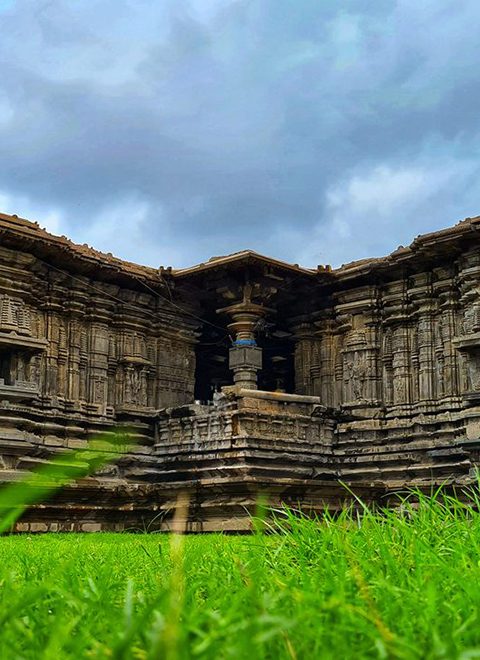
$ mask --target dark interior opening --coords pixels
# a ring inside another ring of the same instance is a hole
[[[258,338],[257,343],[263,350],[263,367],[258,376],[258,388],[262,390],[271,391],[277,391],[289,393],[294,393],[295,384],[294,369],[293,344],[289,339],[282,336],[284,334],[280,331],[274,332],[270,335],[264,336]]]
[[[206,325],[196,349],[195,399],[204,402],[211,401],[215,390],[224,386],[233,384],[233,376],[228,366],[231,343],[229,336],[220,330]],[[270,332],[261,332],[256,341],[263,351],[263,368],[258,373],[258,389],[268,391],[282,391],[288,393],[294,393],[295,382],[294,369],[293,344],[289,337],[289,333],[277,329]]]
[[[14,354],[10,351],[0,351],[0,378],[4,380],[5,385],[14,385]]]
[[[213,394],[217,388],[232,384],[232,378],[230,370],[228,366],[228,351],[231,344],[228,334],[211,326],[205,325],[202,335],[196,349],[195,399],[205,403],[212,400]]]

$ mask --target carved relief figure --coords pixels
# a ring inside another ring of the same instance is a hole
[[[404,379],[399,377],[395,377],[393,381],[394,389],[394,401],[397,403],[401,403],[405,402],[406,398],[406,387]]]
[[[138,406],[141,396],[141,387],[142,389],[140,373],[138,369],[134,369],[132,372],[132,402]]]
[[[360,400],[363,396],[364,388],[364,384],[366,376],[366,367],[365,360],[358,357],[357,356],[353,364],[352,376],[353,378],[353,393],[355,400]]]
[[[468,381],[468,389],[471,391],[480,391],[480,355],[477,351],[468,356],[466,360],[467,367]]]
[[[356,354],[355,354],[345,361],[345,376],[346,394],[347,400],[360,401],[364,398],[364,385],[367,373],[367,368],[365,359]]]
[[[350,359],[345,362],[344,369],[344,375],[345,397],[349,401],[353,396],[352,392],[353,370],[353,360]]]
[[[124,403],[132,403],[132,395],[133,391],[132,384],[132,366],[127,366],[125,375],[124,384]]]
[[[104,403],[105,395],[105,379],[97,378],[94,382],[94,403],[100,404]]]
[[[141,382],[140,397],[139,404],[143,406],[147,406],[148,404],[147,378],[147,371],[143,368],[141,375]]]
[[[17,359],[17,372],[16,376],[18,381],[28,381],[26,370],[26,357],[20,352]]]
[[[35,384],[40,385],[41,371],[41,360],[40,356],[35,356],[31,359],[30,366],[30,381]]]
[[[128,365],[125,370],[124,387],[124,403],[139,406],[146,406],[148,401],[147,382],[147,371],[144,367]]]

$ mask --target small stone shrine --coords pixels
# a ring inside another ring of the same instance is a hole
[[[0,213],[0,483],[6,483],[47,462],[64,449],[85,447],[89,439],[107,437],[117,428],[129,428],[134,445],[120,459],[95,474],[68,487],[51,500],[32,507],[16,525],[16,531],[168,529],[178,493],[187,492],[190,499],[188,531],[247,530],[260,493],[265,493],[273,507],[285,504],[308,511],[340,508],[354,493],[367,502],[389,502],[399,490],[414,486],[427,491],[438,486],[461,489],[475,482],[480,456],[480,217],[468,218],[451,228],[422,236],[386,257],[359,261],[334,269],[324,265],[310,270],[246,250],[185,269],[142,267],[47,233],[35,223]]]

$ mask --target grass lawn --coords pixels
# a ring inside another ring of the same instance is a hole
[[[291,518],[277,528],[277,534],[187,536],[107,534],[76,535],[8,536],[0,538],[0,658],[222,658],[462,658],[480,658],[480,517],[472,510],[439,498],[423,501],[417,512],[408,507],[382,515],[367,514],[361,518],[347,512],[336,520],[326,518],[318,522]]]

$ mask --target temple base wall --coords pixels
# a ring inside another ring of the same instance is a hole
[[[152,417],[131,414],[122,420],[135,444],[123,456],[97,473],[63,489],[47,502],[39,503],[29,509],[12,531],[31,533],[51,531],[169,531],[180,494],[189,498],[188,518],[184,521],[185,532],[241,532],[252,530],[252,519],[260,499],[275,509],[285,506],[311,513],[339,510],[353,499],[352,492],[366,504],[395,504],[395,493],[409,487],[426,490],[441,486],[461,490],[476,482],[476,467],[480,458],[480,408],[407,418],[349,419],[322,406],[319,398],[229,388],[216,406],[193,405],[161,410]],[[11,404],[3,410],[0,432],[0,482],[13,481],[67,449],[87,447],[88,438],[110,435],[119,422],[105,419],[94,423],[86,417],[68,420],[52,413],[48,419]]]

